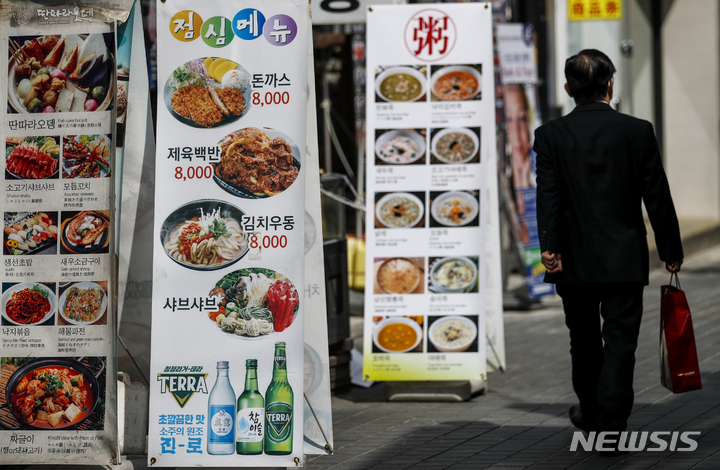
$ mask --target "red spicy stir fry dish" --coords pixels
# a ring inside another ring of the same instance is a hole
[[[220,310],[209,313],[210,319],[216,322],[218,327],[227,333],[233,333],[239,336],[254,337],[283,331],[293,323],[299,304],[299,297],[296,289],[288,279],[278,272],[264,268],[247,268],[227,274],[208,295],[220,298]]]
[[[37,323],[43,320],[52,307],[48,299],[50,294],[39,285],[35,285],[31,288],[27,288],[12,293],[10,298],[5,306],[6,315],[13,321],[19,324],[30,325]]]
[[[55,366],[39,368],[25,375],[14,389],[11,396],[11,402],[17,417],[26,423],[40,428],[55,429],[71,426],[85,418],[91,411],[94,397],[90,385],[82,374],[68,367]]]

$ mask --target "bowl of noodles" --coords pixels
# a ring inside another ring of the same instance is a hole
[[[189,269],[207,271],[221,269],[233,264],[243,257],[248,251],[248,239],[241,226],[244,211],[226,202],[212,199],[205,199],[187,203],[181,206],[166,218],[161,227],[160,240],[165,252],[172,260]]]

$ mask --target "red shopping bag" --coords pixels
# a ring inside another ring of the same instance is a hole
[[[661,384],[674,393],[680,393],[688,391],[697,390],[702,388],[695,340],[690,311],[685,294],[681,289],[677,274],[673,272],[669,285],[661,286],[660,360],[661,364]]]

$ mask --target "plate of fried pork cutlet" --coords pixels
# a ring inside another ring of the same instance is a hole
[[[174,70],[166,82],[163,93],[165,103],[168,110],[176,119],[192,127],[207,128],[219,127],[236,121],[248,112],[251,102],[250,75],[246,69],[236,62],[221,57],[205,57],[187,62]]]

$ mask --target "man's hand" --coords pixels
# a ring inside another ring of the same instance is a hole
[[[680,261],[670,261],[666,262],[666,270],[672,273],[676,273],[680,271],[683,260],[678,260]]]
[[[562,267],[561,254],[548,251],[544,251],[541,256],[542,262],[546,269],[548,273],[552,274],[562,272]]]

